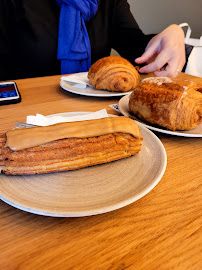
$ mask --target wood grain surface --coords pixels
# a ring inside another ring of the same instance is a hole
[[[166,171],[162,179],[156,187],[144,197],[132,204],[118,210],[103,214],[88,217],[70,218],[46,217],[24,212],[0,201],[0,269],[7,270],[18,269],[22,270],[37,269],[47,270],[51,269],[96,270],[120,270],[124,269],[147,270],[202,270],[202,264],[202,175],[202,140],[198,138],[187,138],[157,133],[166,150],[168,162]],[[69,93],[59,87],[60,76],[53,76],[40,78],[20,80],[16,81],[22,96],[22,102],[18,104],[0,106],[0,132],[4,132],[13,127],[16,121],[25,121],[27,115],[40,113],[45,115],[64,112],[79,111],[94,111],[105,108],[110,113],[115,113],[108,105],[117,103],[120,98],[98,98],[81,96]],[[180,73],[181,78],[192,79],[202,83],[202,79]]]

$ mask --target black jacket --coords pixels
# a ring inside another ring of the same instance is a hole
[[[57,42],[58,28],[60,9],[56,0],[0,0],[0,81],[21,78],[36,77],[60,74],[60,63],[57,59]],[[126,0],[100,0],[98,10],[96,14],[86,25],[88,31],[91,44],[92,58],[92,63],[101,58],[110,55],[111,48],[115,49],[124,57],[133,62],[134,59],[142,54],[148,42],[153,35],[144,35],[138,26],[130,11],[129,6]]]

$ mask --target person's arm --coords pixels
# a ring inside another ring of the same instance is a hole
[[[175,25],[170,26],[160,33],[156,35],[146,35],[139,29],[138,25],[130,11],[129,5],[126,0],[117,0],[116,5],[116,9],[114,18],[113,23],[113,48],[119,52],[121,56],[127,58],[132,64],[146,65],[141,67],[139,71],[145,73],[153,72],[155,76],[163,76],[176,77],[181,70],[182,70],[185,63],[185,55],[184,32],[179,26]]]
[[[88,31],[89,37],[91,44],[91,60],[92,64],[99,59],[104,57],[109,56],[112,48],[116,50],[121,56],[129,60],[133,64],[135,65],[134,59],[142,55],[149,41],[154,35],[145,35],[139,28],[133,16],[130,11],[129,5],[127,0],[100,0],[98,10],[95,16],[91,20],[86,22],[86,26]]]
[[[143,54],[148,43],[154,35],[154,34],[149,35],[145,35],[139,27],[130,10],[130,6],[126,0],[115,0],[115,7],[113,19],[112,42],[112,47],[123,57],[129,60],[133,64],[135,65],[134,59],[142,55]]]

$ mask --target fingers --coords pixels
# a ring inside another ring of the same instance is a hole
[[[158,77],[160,77],[164,76],[169,77],[176,78],[182,70],[184,66],[186,61],[185,52],[181,51],[183,52],[178,56],[180,57],[174,57],[169,60],[167,66],[163,69],[159,71],[158,70],[154,72],[154,75]]]
[[[147,46],[145,51],[142,55],[142,56],[135,59],[135,61],[137,64],[141,64],[146,62],[150,59],[157,53],[158,49],[158,45],[159,41],[155,41],[151,40]]]
[[[167,64],[170,59],[170,57],[166,50],[162,51],[157,55],[157,56],[154,61],[147,65],[141,68],[140,68],[139,72],[144,73],[148,73],[152,72],[159,71]]]
[[[159,34],[152,39],[149,43],[144,54],[140,57],[134,60],[137,64],[141,64],[146,63],[146,65],[140,68],[138,72],[144,73],[148,73],[153,72],[155,76],[159,76],[176,77],[183,67],[185,63],[185,59],[184,36],[184,32],[179,26],[175,25],[171,25]]]
[[[141,73],[148,73],[153,72],[155,76],[161,77],[163,76],[176,78],[182,70],[184,66],[185,62],[185,51],[184,49],[184,54],[182,50],[177,53],[172,51],[168,48],[164,48],[150,63],[139,69],[140,74]]]
[[[156,77],[167,77],[176,78],[182,70],[184,65],[184,63],[183,59],[178,60],[175,58],[174,58],[170,60],[166,66],[166,67],[160,70],[158,70],[153,72]]]

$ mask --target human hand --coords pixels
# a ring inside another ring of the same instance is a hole
[[[184,33],[182,29],[177,25],[172,24],[160,33],[152,38],[148,44],[145,51],[141,57],[135,59],[135,63],[140,64],[144,63],[148,64],[138,70],[141,73],[146,73],[153,72],[155,76],[160,77],[171,77],[175,78],[180,73],[184,66],[185,62],[185,52]]]

